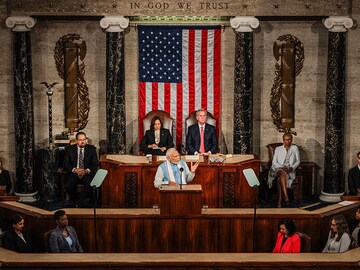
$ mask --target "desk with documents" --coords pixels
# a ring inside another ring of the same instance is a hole
[[[155,174],[160,163],[155,156],[150,163],[145,156],[115,155],[105,155],[100,158],[101,168],[108,170],[108,174],[102,186],[102,201],[103,207],[116,208],[150,208],[155,204],[159,204],[159,194],[153,185]],[[197,184],[201,185],[202,191],[202,204],[206,205],[210,208],[222,207],[231,208],[241,208],[252,207],[253,203],[253,196],[257,196],[248,184],[243,173],[243,169],[252,168],[258,176],[259,175],[260,161],[258,157],[254,155],[235,155],[226,159],[224,163],[209,163],[207,159],[200,163],[194,179],[190,184]]]

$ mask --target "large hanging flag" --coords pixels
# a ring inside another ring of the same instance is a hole
[[[143,135],[143,130],[150,127],[142,127],[142,120],[149,111],[156,110],[163,110],[169,113],[171,118],[175,119],[175,134],[173,134],[178,149],[185,144],[185,120],[193,110],[203,108],[212,113],[217,122],[217,131],[219,126],[221,79],[221,26],[206,26],[202,27],[182,26],[138,26],[139,44],[139,113],[140,139]]]

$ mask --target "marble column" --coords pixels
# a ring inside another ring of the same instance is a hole
[[[107,16],[100,20],[100,25],[106,32],[106,62],[107,68],[106,72],[107,76],[106,93],[106,116],[107,138],[107,150],[109,153],[120,154],[125,154],[126,150],[126,122],[125,99],[125,86],[124,82],[125,78],[124,47],[124,30],[129,26],[129,20],[121,16]]]
[[[11,16],[6,19],[6,26],[12,29],[13,33],[13,61],[14,91],[14,109],[15,121],[14,125],[15,133],[15,139],[13,143],[15,147],[16,163],[16,182],[15,191],[19,193],[32,193],[34,190],[33,180],[34,162],[34,127],[33,104],[32,60],[31,55],[31,40],[30,33],[31,29],[37,23],[33,18],[26,16]]]
[[[325,26],[329,31],[328,40],[328,62],[327,75],[326,98],[326,112],[325,135],[325,151],[324,174],[324,186],[320,198],[322,201],[335,202],[340,201],[340,196],[344,194],[344,178],[343,167],[344,145],[345,102],[346,54],[346,33],[347,29],[352,27],[353,23],[352,19],[345,17],[336,17],[328,17],[323,22]]]
[[[252,139],[253,131],[253,29],[259,27],[259,20],[254,17],[248,16],[237,16],[239,17],[232,18],[230,22],[236,32],[235,51],[235,63],[234,86],[234,137],[233,154],[249,154],[253,152],[253,143]]]

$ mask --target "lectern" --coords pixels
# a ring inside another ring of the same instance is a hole
[[[164,185],[159,188],[160,198],[160,214],[188,215],[201,214],[202,202],[202,190],[201,185],[183,185],[181,190],[179,186],[172,186]]]

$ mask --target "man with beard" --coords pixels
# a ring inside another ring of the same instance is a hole
[[[69,195],[69,199],[79,207],[85,207],[85,200],[89,194],[91,190],[90,184],[98,168],[99,164],[96,149],[94,146],[87,144],[87,140],[85,132],[78,132],[76,135],[76,144],[67,147],[64,158],[63,165],[64,170],[68,172],[65,182],[65,190]],[[78,183],[82,183],[84,186],[84,190],[79,196],[79,198],[76,197],[76,187]]]
[[[191,163],[190,169],[184,161],[180,159],[180,155],[178,151],[174,148],[167,149],[166,155],[167,161],[164,162],[159,166],[155,176],[154,185],[157,188],[164,184],[176,186],[180,184],[180,183],[185,184],[188,182],[192,181],[195,176],[195,172],[198,167],[199,162],[194,163],[196,164]]]

